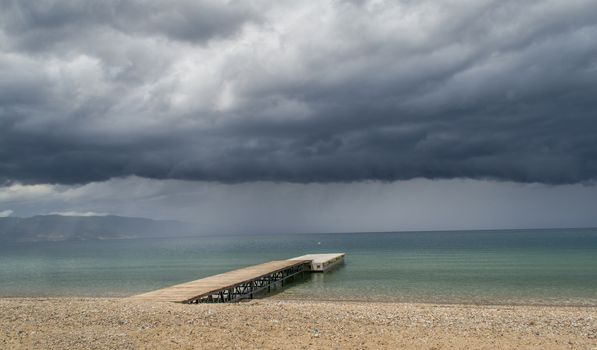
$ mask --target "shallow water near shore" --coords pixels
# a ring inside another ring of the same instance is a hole
[[[163,239],[150,239],[4,244],[0,246],[0,296],[127,296],[271,260],[286,259],[307,253],[334,252],[347,252],[346,264],[330,273],[310,275],[273,296],[273,298],[396,301],[446,303],[584,305],[597,306],[597,229],[559,229],[555,230],[515,230],[381,233],[340,233],[297,235],[240,235]]]

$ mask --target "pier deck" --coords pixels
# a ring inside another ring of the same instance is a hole
[[[307,260],[311,262],[308,265],[308,271],[315,272],[324,272],[328,270],[332,269],[338,266],[344,262],[345,253],[326,253],[324,254],[309,254],[290,259],[291,260]]]
[[[228,272],[185,283],[149,292],[131,297],[131,299],[138,300],[189,303],[216,302],[227,302],[247,298],[252,298],[254,293],[270,288],[276,284],[282,284],[287,279],[305,271],[311,260],[282,260],[280,261],[273,261]]]

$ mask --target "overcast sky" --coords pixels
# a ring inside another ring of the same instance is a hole
[[[256,231],[291,232],[533,227],[597,226],[597,3],[593,0],[557,0],[247,1],[198,0],[136,1],[0,0],[0,216],[57,213],[83,214],[104,213],[178,219],[199,222],[206,231]]]

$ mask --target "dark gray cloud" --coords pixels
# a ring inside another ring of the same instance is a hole
[[[0,44],[0,180],[10,182],[75,184],[133,175],[149,178],[244,182],[254,181],[337,182],[423,178],[467,178],[550,183],[593,182],[597,177],[597,9],[594,1],[425,1],[230,2],[208,1],[134,2],[2,1]]]
[[[9,35],[16,38],[17,48],[35,51],[60,47],[69,48],[73,41],[94,41],[96,34],[101,31],[117,31],[126,34],[136,34],[161,37],[170,39],[187,41],[200,44],[212,38],[226,37],[237,33],[244,24],[259,18],[258,13],[248,3],[241,1],[222,1],[204,0],[200,1],[178,0],[168,4],[154,0],[121,0],[93,1],[45,0],[41,1],[29,0],[22,1],[2,0],[3,12],[2,19],[4,31]]]

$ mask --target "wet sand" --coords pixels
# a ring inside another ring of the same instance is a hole
[[[166,303],[131,302],[125,299],[81,298],[0,298],[0,349],[162,349],[166,348],[179,349],[304,349],[311,348],[334,349],[570,349],[597,349],[597,307],[513,306],[442,305],[395,303],[301,301],[264,299],[234,304],[220,304],[186,305]]]

